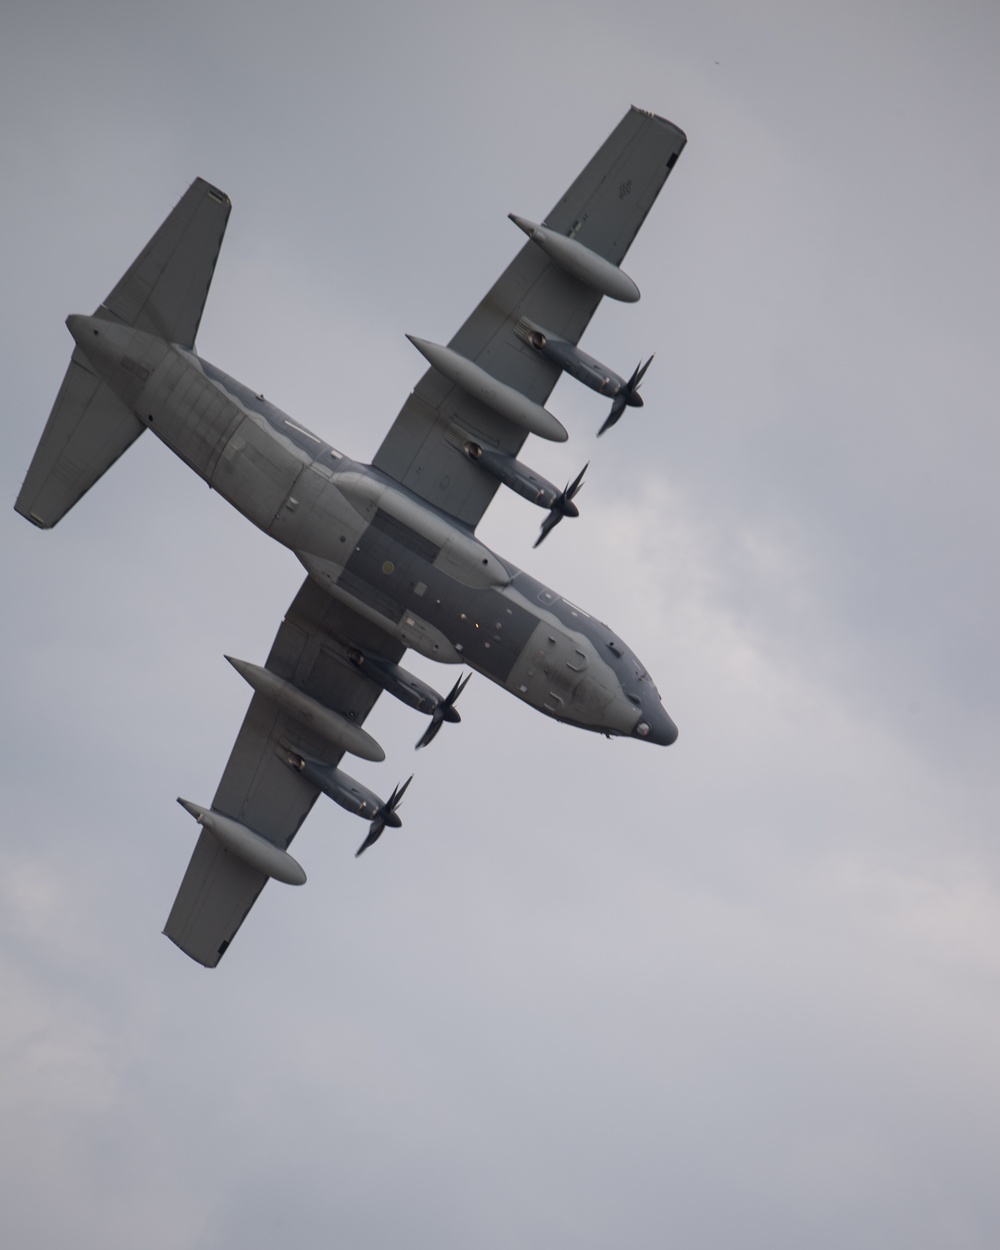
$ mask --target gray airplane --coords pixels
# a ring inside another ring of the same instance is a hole
[[[306,875],[287,849],[320,792],[372,823],[358,855],[400,820],[396,810],[408,781],[385,802],[338,768],[344,753],[379,762],[385,752],[362,725],[382,689],[431,718],[418,746],[427,745],[444,722],[456,722],[461,680],[444,697],[399,665],[407,647],[438,662],[466,665],[552,718],[586,729],[668,746],[678,735],[645,668],[616,633],[483,545],[474,529],[501,482],[548,511],[541,538],[564,516],[573,516],[582,474],[562,492],[516,458],[528,433],[563,442],[567,432],[544,405],[563,370],[614,401],[606,427],[637,402],[638,370],[628,382],[575,347],[604,294],[631,303],[640,293],[619,265],[687,141],[677,126],[633,107],[541,225],[513,217],[529,239],[447,346],[411,338],[430,366],[402,407],[370,466],[355,462],[195,352],[196,334],[231,208],[227,195],[197,179],[94,315],[66,318],[76,348],[15,507],[37,527],[52,528],[147,427],[257,527],[293,551],[309,574],[280,627],[265,665],[229,659],[254,693],[211,807],[178,800],[203,828],[163,932],[194,960],[216,966],[268,879],[302,885]]]

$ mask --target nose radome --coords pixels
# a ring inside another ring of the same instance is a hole
[[[643,714],[634,731],[635,735],[646,741],[659,745],[668,746],[673,744],[678,738],[678,728],[660,705],[654,707],[647,707],[643,709]]]

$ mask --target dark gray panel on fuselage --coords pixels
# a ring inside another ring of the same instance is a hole
[[[470,664],[499,682],[504,682],[537,624],[537,619],[515,603],[509,602],[496,588],[475,589],[462,584],[430,563],[439,549],[392,518],[378,511],[346,565],[339,585],[391,619],[398,620],[409,609],[436,626],[459,648]]]

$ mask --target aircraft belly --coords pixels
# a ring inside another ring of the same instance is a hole
[[[272,433],[261,420],[246,415],[223,449],[210,484],[259,528],[268,531],[306,465],[305,453],[297,453]]]
[[[165,344],[147,335],[132,330],[122,344],[125,349],[117,360],[116,367],[106,379],[108,385],[117,397],[131,410],[141,416],[141,398],[162,368],[169,351]]]
[[[631,708],[623,708],[620,688],[614,674],[585,637],[568,634],[554,624],[546,612],[538,622],[518,662],[512,669],[505,684],[509,691],[533,706],[560,720],[600,731],[630,732],[636,715]]]
[[[270,535],[289,548],[343,566],[356,545],[365,526],[357,512],[344,497],[327,471],[312,463],[305,467],[282,504],[269,530]]]
[[[500,684],[504,684],[536,627],[536,619],[520,605],[510,602],[500,590],[490,589],[470,595],[465,587],[457,587],[458,593],[450,607],[453,620],[448,635],[471,665]]]
[[[137,411],[159,437],[182,459],[202,477],[210,481],[221,451],[243,418],[240,410],[177,350],[168,350],[143,393]]]
[[[388,619],[399,623],[409,611],[436,627],[471,666],[502,685],[536,626],[536,618],[517,603],[512,603],[496,588],[474,589],[458,581],[433,563],[438,549],[429,540],[384,513],[376,512],[373,522],[362,535],[338,579],[339,586]]]

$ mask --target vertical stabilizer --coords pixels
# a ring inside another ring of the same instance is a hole
[[[193,347],[231,208],[230,198],[202,179],[196,179],[165,221],[98,309],[96,315],[131,326],[189,349]]]

